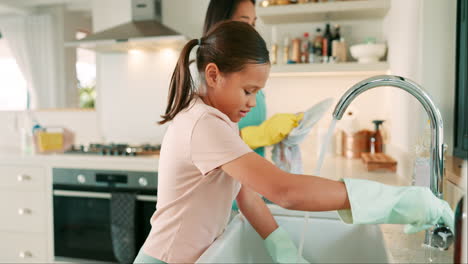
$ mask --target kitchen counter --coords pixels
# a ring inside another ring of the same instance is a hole
[[[392,263],[430,263],[429,258],[432,254],[433,263],[453,263],[453,245],[446,251],[441,251],[433,249],[427,249],[423,244],[425,235],[424,231],[414,234],[409,235],[403,233],[403,225],[398,225],[382,224],[380,227],[382,231],[385,242],[392,257]]]
[[[159,158],[159,155],[149,156],[123,157],[121,156],[108,156],[73,154],[40,154],[28,155],[22,154],[18,149],[12,149],[0,148],[0,163],[6,165],[24,165],[28,166],[35,165],[39,165],[49,167],[61,167],[72,168],[95,169],[122,170],[149,171],[157,171]]]

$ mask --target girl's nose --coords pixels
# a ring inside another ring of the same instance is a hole
[[[250,96],[248,100],[247,105],[251,108],[255,107],[256,105],[256,96]]]

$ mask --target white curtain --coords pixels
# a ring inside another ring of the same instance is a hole
[[[17,16],[10,17],[0,20],[0,30],[3,36],[6,40],[27,83],[30,96],[29,108],[53,108],[58,106],[60,101],[59,80],[57,75],[59,50],[57,46],[58,35],[52,15],[45,14],[39,15]]]

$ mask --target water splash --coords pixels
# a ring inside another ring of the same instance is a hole
[[[319,176],[320,174],[326,152],[330,142],[331,137],[333,134],[336,124],[338,120],[334,119],[333,119],[326,134],[325,135],[322,139],[320,152],[315,169],[313,173],[314,176]],[[304,220],[303,231],[302,233],[297,256],[296,261],[297,264],[302,255],[304,243],[308,220],[309,220],[309,212],[306,212],[304,216]]]

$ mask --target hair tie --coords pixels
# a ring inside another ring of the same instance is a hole
[[[201,38],[199,38],[198,41],[198,45],[201,46]]]

